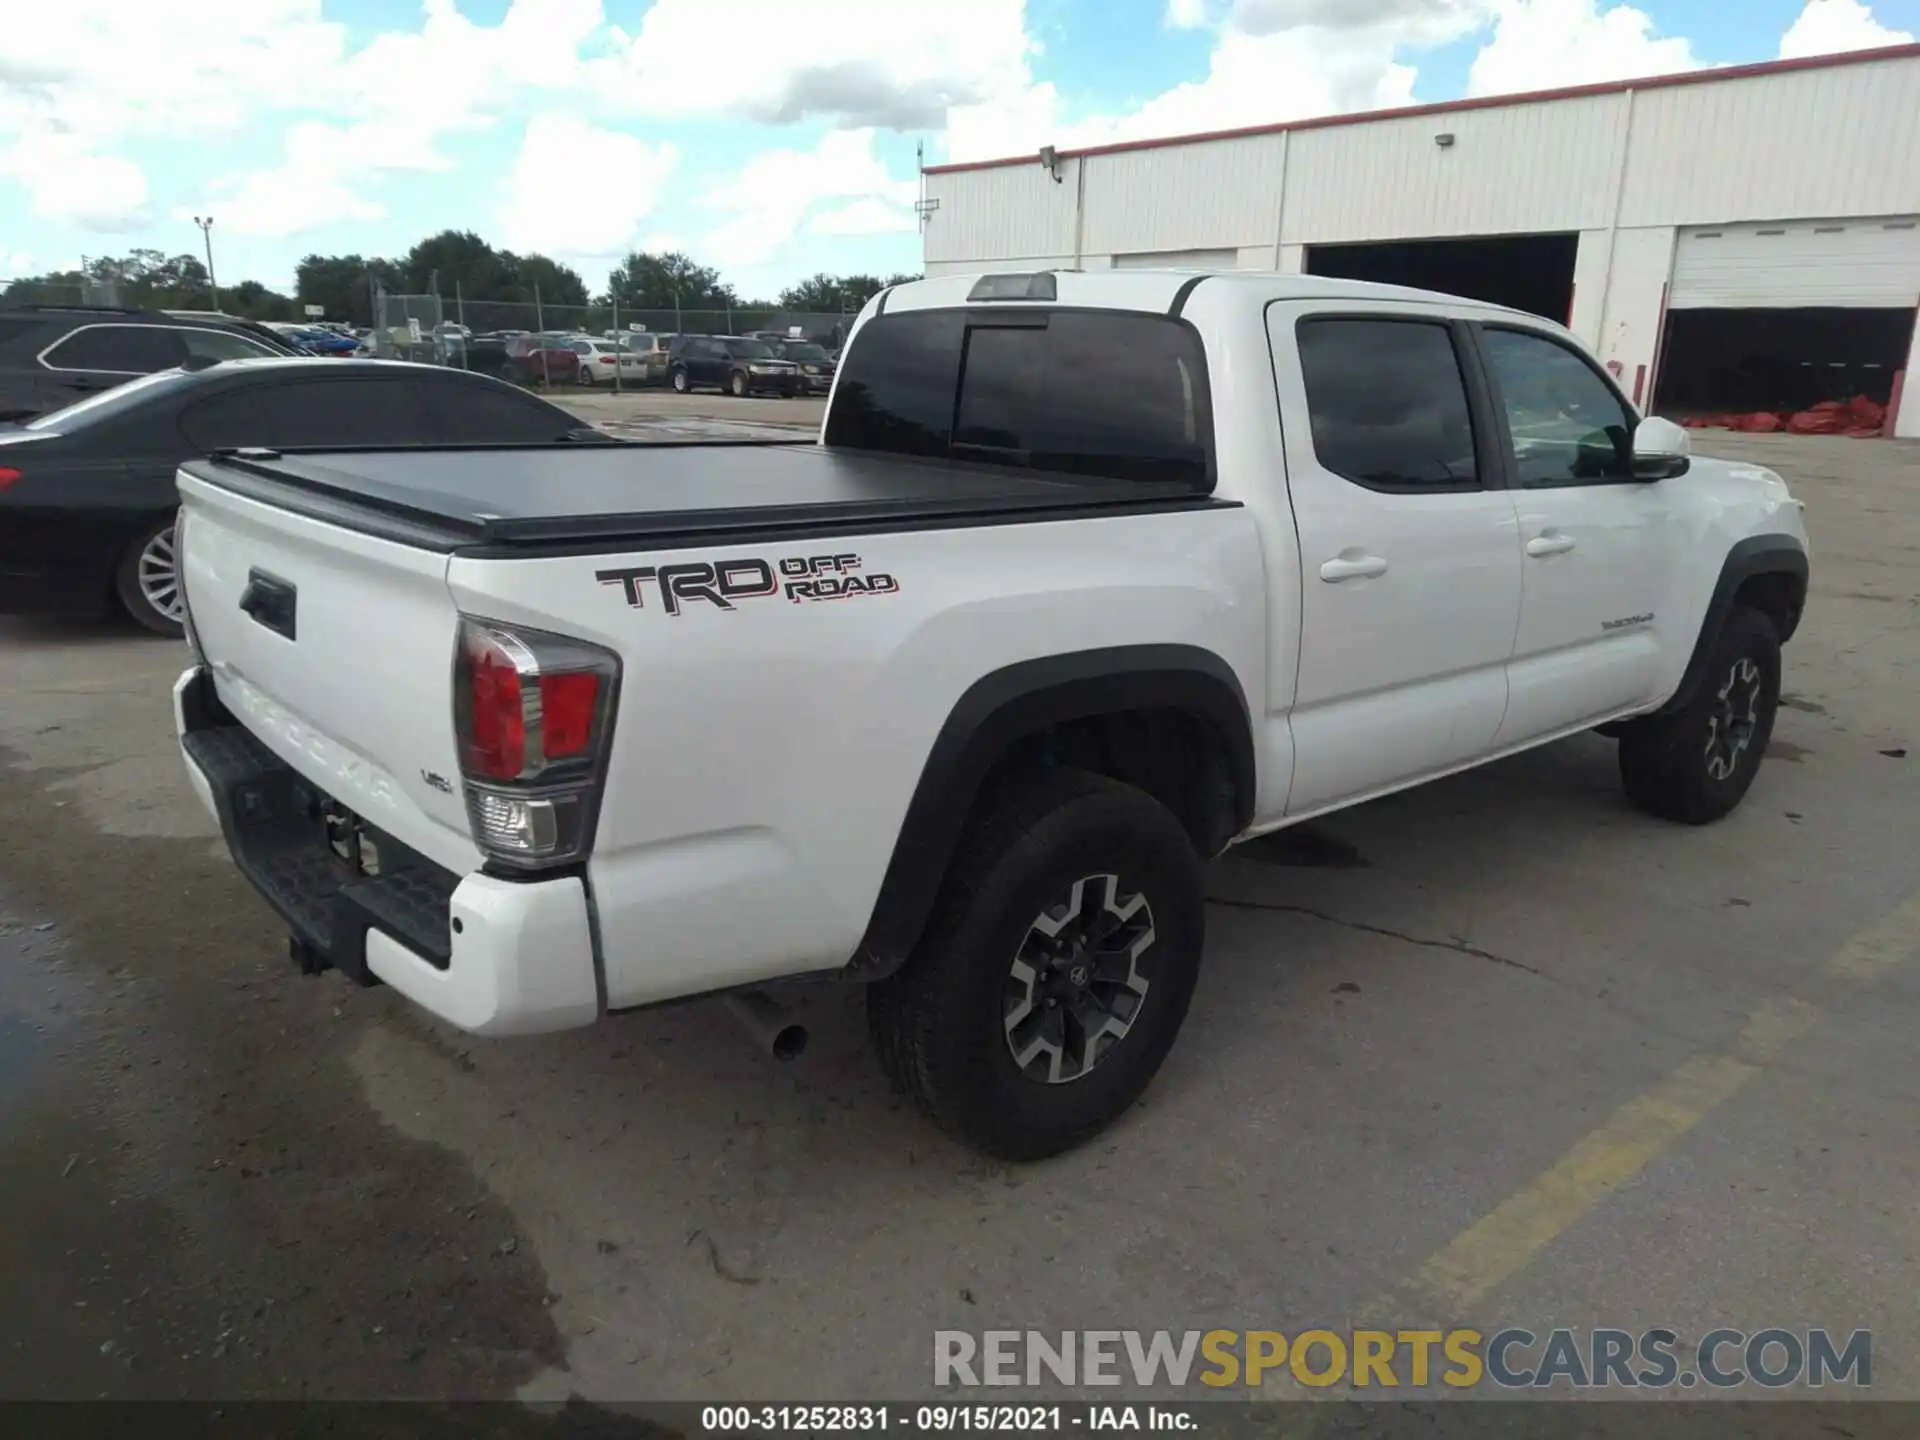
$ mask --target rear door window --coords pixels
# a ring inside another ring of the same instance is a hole
[[[183,438],[196,453],[209,453],[215,449],[236,448],[264,443],[265,423],[255,390],[251,387],[211,396],[187,406],[179,416],[179,427]]]
[[[291,381],[262,389],[259,398],[263,412],[264,436],[260,443],[271,446],[325,448],[433,444],[438,439],[435,414],[427,402],[423,385],[404,379],[330,378]]]
[[[939,311],[879,317],[863,328],[841,366],[838,397],[828,421],[828,444],[953,457],[1059,473],[1182,484],[1204,492],[1212,487],[1211,411],[1203,349],[1193,330],[1166,316],[1116,311],[1025,311],[1003,314]]]
[[[570,430],[581,427],[571,417],[505,386],[439,382],[426,387],[438,439],[443,443],[466,444],[554,443],[561,440]]]
[[[53,369],[138,374],[146,374],[180,365],[188,355],[180,328],[154,325],[94,324],[80,327],[46,351],[42,362]]]
[[[187,351],[192,356],[216,361],[255,358],[272,355],[276,353],[265,345],[249,337],[237,333],[210,329],[192,329],[179,332]]]
[[[1449,325],[1421,320],[1340,317],[1302,319],[1297,334],[1315,455],[1326,469],[1361,486],[1391,492],[1463,491],[1481,489],[1473,425],[1464,379]]]

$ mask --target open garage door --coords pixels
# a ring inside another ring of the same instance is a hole
[[[1920,221],[1905,219],[1694,228],[1679,232],[1669,302],[1669,309],[1848,308],[1913,310],[1920,301]]]
[[[1891,404],[1914,339],[1916,307],[1920,305],[1920,223],[1909,218],[1693,228],[1679,233],[1656,383],[1654,406],[1670,416],[1792,414],[1827,402],[1865,400],[1882,407]]]
[[[1308,274],[1410,286],[1508,306],[1566,324],[1573,304],[1577,234],[1539,234],[1496,237],[1309,246],[1304,265]]]

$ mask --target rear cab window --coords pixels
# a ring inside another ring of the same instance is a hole
[[[864,325],[839,366],[838,387],[824,436],[829,445],[960,459],[1085,477],[1177,483],[1203,493],[1212,491],[1214,471],[1212,416],[1203,346],[1189,325],[1166,315],[1126,311],[972,307],[878,316]]]

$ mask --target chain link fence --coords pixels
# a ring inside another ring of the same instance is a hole
[[[585,306],[472,300],[427,294],[398,294],[382,290],[376,294],[373,332],[366,341],[377,356],[480,370],[544,389],[566,381],[544,365],[519,363],[509,349],[510,342],[525,336],[544,337],[561,349],[578,338],[646,346],[634,337],[646,336],[663,344],[676,335],[760,336],[811,342],[837,352],[851,327],[856,314],[797,311],[774,308],[683,309],[679,307],[632,309],[611,303]],[[664,383],[664,370],[653,375],[652,383]],[[620,367],[616,367],[614,381],[621,384]],[[627,386],[644,383],[628,378]]]

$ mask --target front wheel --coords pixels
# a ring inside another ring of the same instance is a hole
[[[868,989],[868,1027],[888,1076],[951,1135],[991,1154],[1014,1160],[1042,1159],[1086,1141],[1133,1105],[1159,1070],[1183,1022],[1199,972],[1205,922],[1202,865],[1181,825],[1163,805],[1137,789],[1086,772],[1054,769],[1015,782],[985,809],[962,840],[918,947],[900,971]]]
[[[1781,652],[1777,629],[1765,613],[1743,608],[1731,613],[1714,647],[1699,693],[1680,711],[1662,718],[1630,722],[1620,739],[1619,762],[1625,793],[1635,806],[1659,818],[1696,825],[1721,819],[1738,805],[1753,782],[1769,742],[1777,713],[1781,684]]]
[[[690,393],[691,387],[690,378],[685,370],[676,370],[672,372],[670,381],[671,387],[675,392],[683,395]]]
[[[116,592],[123,608],[141,626],[161,636],[180,637],[184,632],[184,612],[175,545],[175,519],[170,516],[129,544],[116,573]]]
[[[736,398],[745,398],[749,393],[747,378],[743,373],[735,372],[730,378],[729,385],[730,393]]]

